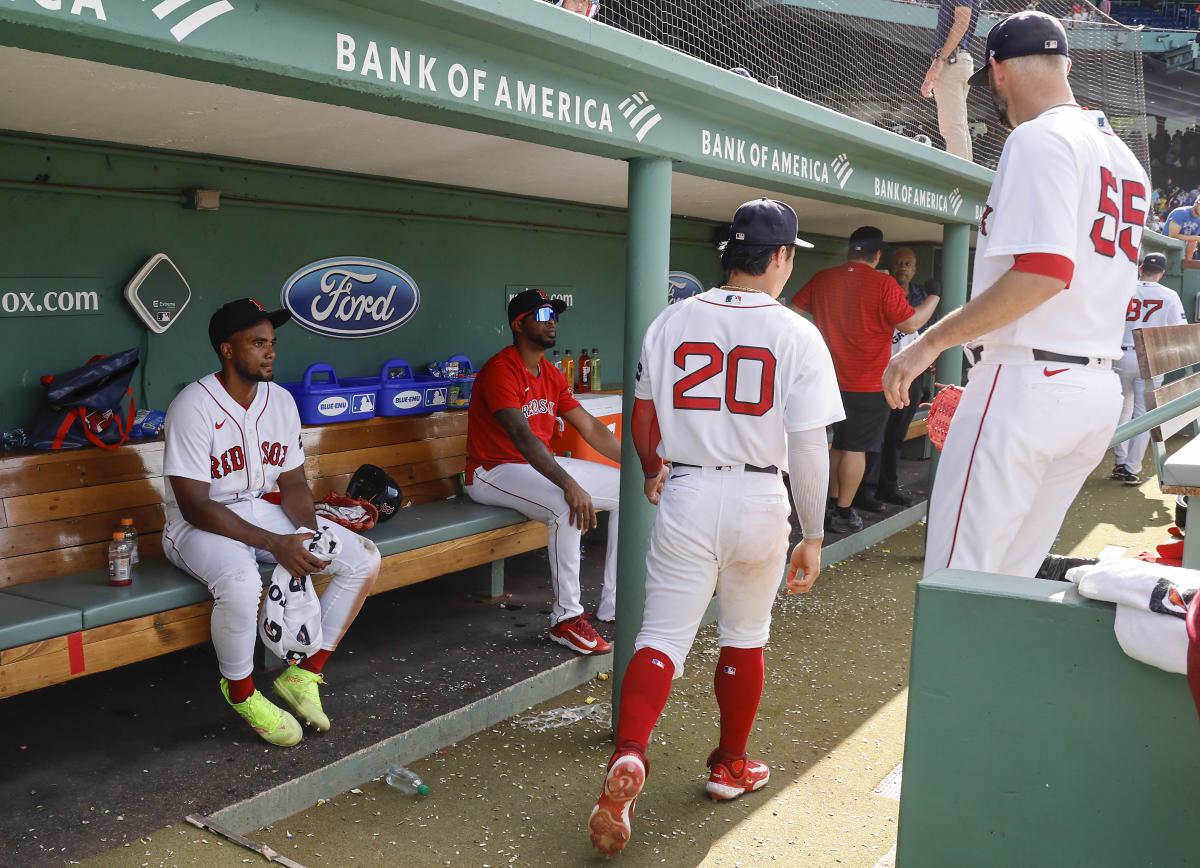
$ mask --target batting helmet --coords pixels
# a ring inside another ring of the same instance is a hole
[[[401,506],[402,495],[400,487],[387,473],[377,466],[370,464],[364,464],[357,469],[348,486],[346,493],[349,497],[358,498],[368,501],[379,511],[378,521],[383,522],[391,518]]]

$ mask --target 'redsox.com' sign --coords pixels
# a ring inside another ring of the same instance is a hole
[[[302,267],[287,280],[281,292],[281,303],[292,315],[294,322],[315,333],[340,338],[365,338],[383,334],[400,327],[416,313],[420,304],[419,289],[411,277],[394,265],[370,258],[337,257],[318,261]]]

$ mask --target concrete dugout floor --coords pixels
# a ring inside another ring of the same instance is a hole
[[[651,748],[652,775],[638,806],[632,843],[618,859],[625,866],[861,866],[871,868],[883,861],[895,842],[898,802],[872,792],[901,761],[913,592],[920,571],[924,526],[919,524],[825,571],[811,595],[779,599],[767,658],[768,680],[750,750],[771,765],[773,778],[764,790],[731,803],[713,803],[703,795],[704,759],[716,740],[717,722],[710,681],[717,652],[713,627],[702,629],[683,677],[678,679]],[[250,835],[305,866],[412,866],[599,865],[608,861],[591,850],[585,828],[611,748],[607,726],[590,720],[539,733],[529,731],[518,716],[410,765],[434,788],[426,799],[405,796],[376,780]],[[1109,480],[1107,462],[1095,471],[1065,523],[1056,553],[1094,556],[1108,544],[1128,547],[1128,555],[1166,540],[1165,528],[1173,523],[1173,499],[1160,495],[1153,479],[1134,489]],[[234,866],[267,863],[259,856],[184,823],[180,815],[171,825],[85,861],[88,866]],[[282,762],[238,733],[222,730],[217,736],[235,766],[247,756]],[[611,681],[594,681],[531,711],[582,705],[589,696],[606,702]],[[213,766],[189,769],[195,789],[209,792]],[[52,827],[42,826],[39,840],[53,841]]]

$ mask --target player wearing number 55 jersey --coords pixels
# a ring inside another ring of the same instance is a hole
[[[1034,577],[1084,479],[1104,455],[1121,410],[1121,391],[1112,363],[1121,356],[1122,323],[1136,274],[1149,188],[1144,170],[1101,114],[1076,105],[1069,83],[1066,34],[1059,22],[1046,14],[1026,11],[1004,20],[988,33],[986,66],[970,83],[989,83],[999,114],[1014,127],[1004,147],[979,228],[972,299],[894,357],[884,376],[884,389],[893,408],[907,404],[909,384],[943,351],[961,343],[976,362],[949,430],[930,501],[925,572],[948,567]]]
[[[830,354],[815,327],[776,301],[790,275],[796,245],[811,246],[796,237],[796,214],[784,203],[759,198],[737,209],[722,260],[730,282],[667,308],[649,328],[643,342],[631,431],[645,475],[647,497],[658,506],[648,552],[644,618],[622,686],[616,748],[589,825],[593,845],[607,855],[620,851],[629,840],[633,805],[647,777],[646,752],[651,732],[666,703],[672,679],[680,673],[702,617],[715,591],[719,604],[715,691],[720,713],[720,742],[706,762],[711,772],[706,790],[715,799],[732,799],[766,784],[768,767],[747,757],[746,748],[764,684],[763,647],[768,637],[771,607],[783,576],[789,533],[789,504],[779,468],[788,468],[804,538],[793,551],[787,581],[789,592],[806,592],[818,577],[829,462],[825,426],[844,417]]]
[[[1133,330],[1137,329],[1186,324],[1186,317],[1181,300],[1175,292],[1157,282],[1165,272],[1166,258],[1161,252],[1145,255],[1140,270],[1141,279],[1137,283],[1125,315],[1125,329],[1122,346],[1123,354],[1116,367],[1121,382],[1123,401],[1120,423],[1145,415],[1145,383],[1141,378],[1134,345]],[[1149,432],[1145,432],[1115,446],[1113,450],[1115,462],[1112,477],[1129,485],[1137,485],[1144,455],[1150,436]],[[1162,382],[1162,375],[1153,378],[1151,388],[1158,388]]]
[[[211,634],[221,676],[220,689],[232,706],[268,743],[286,746],[298,742],[303,734],[295,718],[256,690],[251,676],[262,583],[257,562],[277,563],[295,577],[327,572],[332,580],[321,596],[321,641],[299,665],[289,666],[274,682],[275,693],[319,731],[331,727],[318,693],[323,665],[356,615],[379,574],[380,554],[373,543],[336,524],[321,524],[323,535],[336,537],[340,545],[331,562],[316,555],[302,544],[310,537],[297,528],[318,529],[312,494],[305,477],[299,415],[290,393],[272,383],[276,328],[291,318],[287,311],[268,312],[257,301],[243,299],[226,304],[211,317],[209,339],[221,362],[221,369],[184,388],[171,404],[166,417],[164,471],[169,482],[162,550],[169,561],[206,584],[212,595]]]

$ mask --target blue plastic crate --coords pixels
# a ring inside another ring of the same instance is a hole
[[[438,377],[427,374],[416,374],[416,381],[427,391],[427,402],[432,403],[434,409],[454,409],[468,407],[475,377],[470,359],[462,354],[452,356],[444,362],[438,364],[444,368],[448,363],[457,363],[460,372],[468,372],[458,377]]]
[[[333,367],[326,363],[316,363],[309,366],[300,382],[280,384],[295,398],[302,424],[320,424],[367,419],[375,416],[379,390],[378,380],[374,378],[364,378],[339,380]]]
[[[378,376],[367,378],[357,378],[346,381],[365,386],[373,386],[378,392],[376,411],[379,416],[399,416],[433,412],[445,407],[435,405],[434,400],[437,396],[432,391],[427,395],[426,385],[418,383],[414,377],[412,367],[406,360],[397,358],[389,360],[383,364]]]

